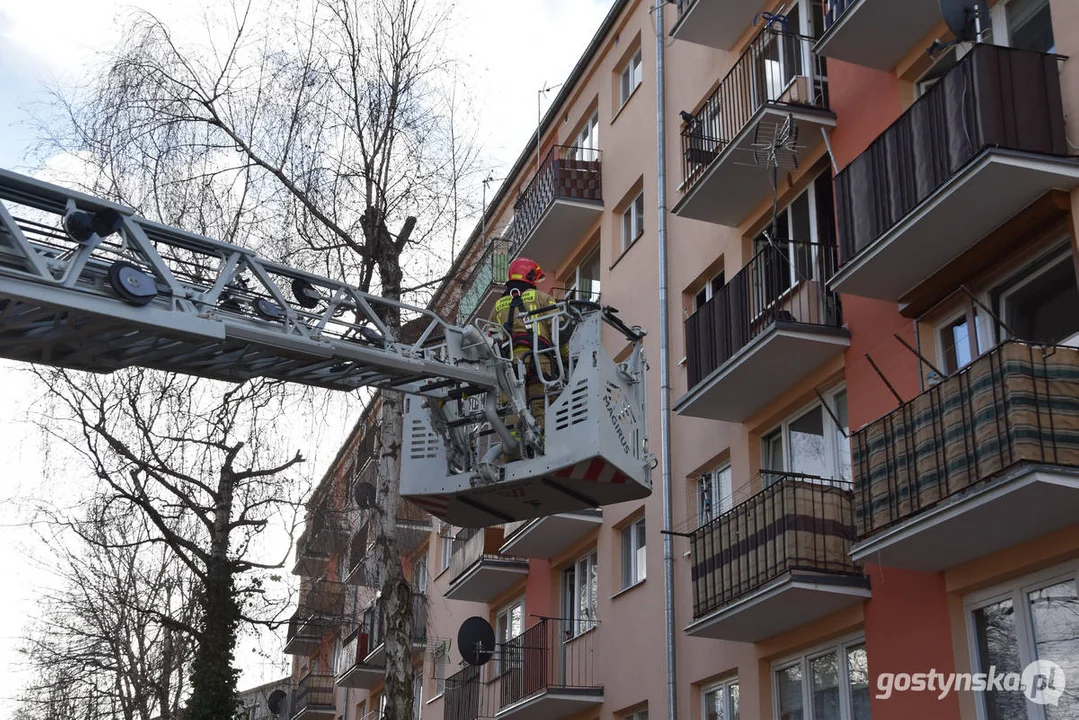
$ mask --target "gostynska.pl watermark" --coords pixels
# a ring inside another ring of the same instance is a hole
[[[1066,678],[1063,669],[1056,663],[1045,660],[1038,660],[1027,665],[1022,672],[999,672],[993,665],[984,673],[943,673],[934,669],[924,673],[880,673],[877,678],[877,699],[888,700],[895,692],[936,692],[938,699],[943,699],[953,692],[1021,692],[1032,703],[1040,705],[1057,705],[1066,688]]]

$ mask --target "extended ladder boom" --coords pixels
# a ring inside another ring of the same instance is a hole
[[[0,169],[0,198],[12,204],[10,210],[0,202],[0,357],[106,373],[125,366],[137,365],[233,381],[263,376],[340,390],[366,386],[443,394],[454,387],[495,388],[496,374],[465,346],[463,329],[446,323],[429,310],[375,296],[339,282],[262,259],[247,249],[149,221],[125,207]],[[392,308],[403,316],[408,337],[396,337],[382,320]]]

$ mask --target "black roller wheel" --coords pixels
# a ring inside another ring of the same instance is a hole
[[[155,278],[144,272],[135,265],[125,262],[116,262],[108,269],[108,279],[114,290],[125,302],[137,306],[144,306],[151,302],[158,294]]]

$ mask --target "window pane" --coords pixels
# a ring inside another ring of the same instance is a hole
[[[632,68],[628,66],[622,71],[621,78],[621,102],[625,103],[631,91],[631,78]]]
[[[833,652],[810,660],[811,687],[813,707],[813,720],[840,720],[838,655]]]
[[[739,720],[740,716],[739,703],[739,685],[735,683],[728,688],[729,712],[730,720]]]
[[[1073,265],[1070,256],[1066,260],[1056,263],[1053,267],[1011,293],[1006,300],[1008,326],[1020,339],[1038,343],[1057,343],[1079,331],[1079,294]]]
[[[706,693],[704,697],[703,720],[729,720],[725,712],[724,703],[724,694],[722,688],[718,688],[714,690]]]
[[[831,476],[831,469],[828,464],[825,450],[823,408],[818,406],[792,422],[789,427],[791,470],[794,472],[825,477]]]
[[[765,475],[764,481],[766,485],[779,479],[778,473],[785,469],[783,451],[781,430],[777,430],[762,438],[762,462],[764,470],[778,471],[776,475]]]
[[[622,218],[622,249],[625,250],[629,246],[633,239],[633,228],[632,207],[624,211]]]
[[[865,644],[849,648],[847,652],[848,664],[848,680],[851,693],[851,712],[852,720],[870,720],[870,702],[868,664]]]
[[[642,519],[636,526],[636,580],[643,580],[646,576],[646,556],[645,521]]]
[[[711,474],[707,474],[698,480],[698,506],[699,512],[698,525],[700,526],[705,524],[715,516],[715,510],[713,504],[713,480]]]
[[[1040,52],[1054,52],[1055,46],[1049,0],[1012,0],[1007,4],[1006,13],[1011,47]]]
[[[802,673],[801,666],[797,665],[778,671],[776,675],[779,710],[779,720],[803,720]]]
[[[623,589],[631,585],[634,581],[634,577],[633,558],[634,552],[632,532],[632,528],[627,528],[621,532],[622,544],[622,585]]]
[[[990,667],[995,667],[997,674],[1021,672],[1013,604],[1010,599],[976,610],[973,613],[980,671],[987,672]],[[1023,693],[988,690],[982,694],[985,703],[987,720],[1012,720],[1025,717],[1025,701]]]
[[[1079,678],[1079,604],[1075,582],[1069,580],[1029,593],[1028,599],[1034,636],[1036,656],[1040,659],[1055,662],[1063,668],[1065,678]],[[1060,698],[1058,705],[1045,705],[1047,720],[1071,720],[1079,717],[1079,697],[1073,692],[1066,692]]]

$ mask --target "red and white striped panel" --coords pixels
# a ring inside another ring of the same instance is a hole
[[[616,466],[598,457],[580,462],[572,466],[563,469],[555,473],[556,477],[566,479],[618,484],[623,484],[629,481],[629,477],[619,471]]]

